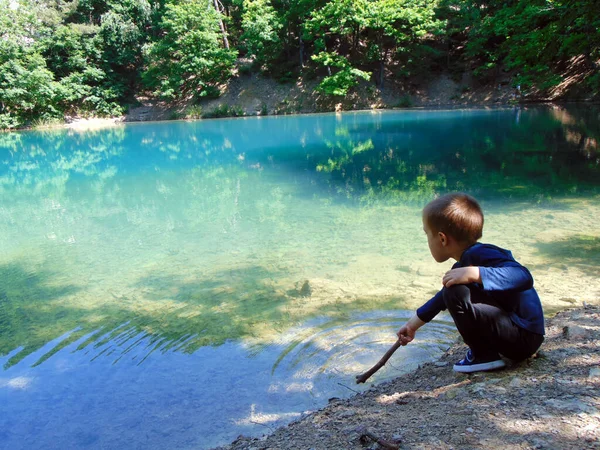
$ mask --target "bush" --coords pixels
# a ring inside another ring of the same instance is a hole
[[[409,108],[414,106],[413,102],[410,96],[408,95],[403,95],[398,102],[397,107],[404,108]]]
[[[184,118],[185,118],[185,116],[183,112],[175,110],[172,111],[171,110],[168,116],[168,120],[180,120]]]
[[[247,76],[251,75],[252,71],[252,65],[250,64],[240,64],[238,67],[238,73],[241,77],[243,75]]]
[[[202,106],[198,105],[192,105],[186,109],[185,116],[185,118],[190,119],[199,119],[203,118],[202,111],[203,113]]]
[[[198,96],[199,97],[206,99],[215,99],[220,97],[221,96],[221,92],[220,91],[216,86],[212,85],[205,85]]]
[[[56,127],[65,123],[63,119],[55,118],[48,118],[46,119],[42,118],[38,118],[40,119],[35,119],[31,121],[31,127],[35,129],[40,129]]]
[[[245,115],[245,114],[242,108],[238,106],[230,106],[226,104],[221,104],[211,111],[207,112],[202,115],[203,118],[213,118],[236,117],[240,117]]]
[[[327,67],[334,67],[337,73],[325,77],[316,90],[324,94],[332,96],[345,96],[350,88],[357,85],[360,79],[369,80],[371,73],[363,71],[352,66],[346,58],[329,52],[320,52],[319,54],[311,56],[313,60]]]
[[[596,97],[600,96],[600,73],[599,73],[589,77],[586,81],[587,85],[591,90],[594,97]]]
[[[18,117],[15,116],[7,113],[2,113],[4,114],[0,114],[0,130],[4,130],[17,128],[22,124]]]

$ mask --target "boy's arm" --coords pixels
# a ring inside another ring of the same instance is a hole
[[[406,345],[414,339],[417,330],[431,320],[441,311],[446,309],[443,299],[443,292],[441,289],[438,293],[422,306],[416,310],[416,314],[412,317],[401,327],[397,333],[399,339],[402,343],[402,345]]]
[[[403,345],[405,345],[413,340],[417,330],[426,323],[430,321],[442,310],[446,309],[443,299],[443,294],[441,289],[436,295],[419,308],[417,309],[416,314],[407,321],[400,329],[397,334]]]
[[[481,283],[480,267],[474,266],[470,266],[468,267],[464,267],[452,269],[445,274],[442,281],[443,285],[447,288],[453,285],[460,284]]]
[[[486,267],[472,266],[453,269],[447,272],[443,278],[443,285],[448,288],[453,285],[460,284],[480,283],[485,291],[524,291],[533,287],[533,278],[528,270],[517,263],[500,267]]]
[[[416,312],[416,316],[423,322],[428,322],[432,320],[439,312],[446,309],[446,307],[443,298],[443,290],[440,290],[436,295],[419,308],[418,308]]]
[[[509,252],[494,248],[479,247],[476,251],[470,254],[461,262],[464,267],[454,268],[446,273],[443,279],[443,286],[449,287],[455,284],[464,284],[477,283],[481,285],[484,291],[508,291],[519,292],[527,290],[533,287],[533,278],[528,270],[516,261]]]
[[[533,288],[533,278],[528,269],[515,262],[513,264],[500,267],[480,267],[480,274],[481,282],[485,291],[513,291],[520,292]]]

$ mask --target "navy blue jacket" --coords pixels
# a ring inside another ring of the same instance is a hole
[[[470,290],[472,303],[486,303],[496,305],[508,312],[512,321],[518,326],[534,333],[544,335],[544,320],[542,306],[538,295],[533,286],[533,279],[529,271],[514,259],[511,252],[493,245],[476,243],[464,251],[459,261],[454,264],[452,268],[475,266],[480,268],[481,283],[472,283],[467,285]],[[443,299],[443,289],[417,310],[417,316],[422,320],[429,323],[439,312],[446,309]]]

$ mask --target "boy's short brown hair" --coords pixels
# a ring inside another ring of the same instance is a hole
[[[427,204],[423,210],[423,216],[424,220],[431,230],[444,233],[463,243],[474,243],[482,237],[482,233],[484,221],[483,213],[479,204],[473,197],[463,193],[452,193],[440,197]]]

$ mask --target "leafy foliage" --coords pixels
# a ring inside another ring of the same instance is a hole
[[[427,46],[425,38],[429,35],[440,31],[444,22],[435,17],[435,2],[419,0],[333,0],[320,9],[314,12],[306,27],[306,37],[314,40],[315,48],[322,50],[330,56],[318,54],[312,59],[330,68],[329,60],[336,60],[328,50],[333,49],[340,56],[346,57],[350,66],[350,60],[364,68],[370,68],[374,62],[379,73],[378,84],[383,87],[385,65],[393,58],[406,65],[411,61],[404,56],[418,51],[420,47]],[[353,76],[362,76],[367,72],[357,69],[348,69],[335,75],[343,80],[349,80],[353,71]],[[323,81],[322,90],[329,90],[332,74]],[[341,89],[344,96],[347,89]]]
[[[0,97],[2,101],[0,107],[0,123],[4,129],[19,126],[23,121],[38,117],[51,117],[57,114],[54,101],[58,88],[57,84],[53,79],[53,75],[47,68],[44,60],[39,53],[16,48],[11,48],[5,42],[0,49]]]
[[[600,16],[593,0],[557,0],[553,1],[539,0],[530,1],[518,0],[507,2],[491,2],[481,5],[475,2],[450,0],[443,2],[452,27],[451,32],[456,34],[463,33],[462,39],[465,43],[465,59],[475,62],[476,74],[483,77],[493,75],[501,68],[515,72],[517,76],[515,83],[543,90],[562,82],[561,72],[578,57],[584,58],[587,69],[597,75],[600,55]],[[590,82],[594,79],[595,75],[591,75]]]
[[[324,79],[317,88],[320,92],[334,96],[345,96],[350,88],[357,84],[360,78],[368,80],[371,74],[351,66],[347,59],[341,56],[326,52],[322,52],[313,56],[313,60],[329,67],[334,67],[338,70],[334,74],[326,77]]]
[[[461,71],[470,70],[484,82],[493,83],[505,77],[525,89],[542,92],[565,81],[568,73],[575,74],[581,91],[600,96],[600,18],[596,0],[520,0],[479,2],[471,0],[137,0],[74,0],[70,1],[0,0],[0,128],[11,128],[71,115],[116,115],[140,93],[166,99],[218,96],[217,86],[230,78],[238,53],[252,58],[256,64],[240,64],[240,75],[258,68],[283,82],[295,80],[301,73],[304,77],[321,77],[320,91],[326,95],[344,96],[361,80],[370,80],[380,88],[390,76],[414,78],[442,69]]]

